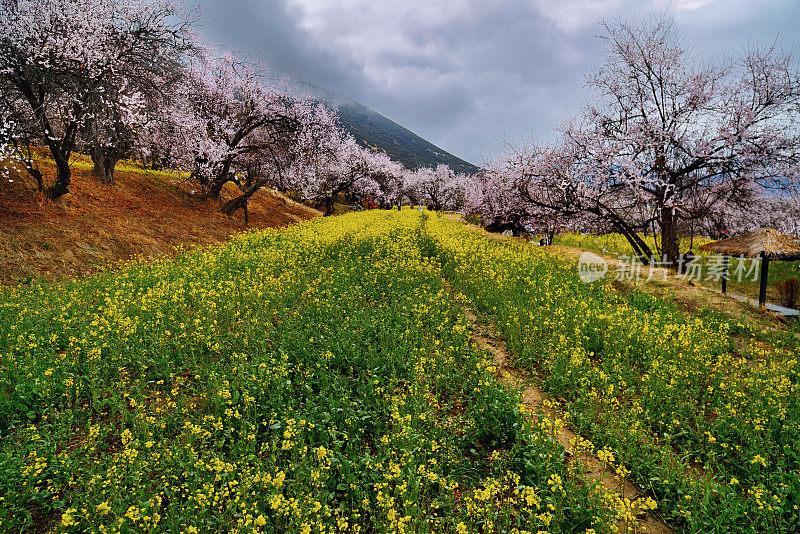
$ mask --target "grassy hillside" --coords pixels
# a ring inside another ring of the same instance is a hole
[[[101,270],[107,266],[140,255],[150,257],[171,252],[182,246],[203,246],[227,240],[231,235],[246,229],[241,211],[230,218],[218,213],[219,203],[194,194],[181,175],[146,170],[122,161],[117,168],[115,185],[104,185],[91,172],[91,162],[86,157],[78,157],[73,164],[73,181],[70,194],[55,203],[47,201],[30,187],[19,174],[12,174],[13,182],[0,181],[0,283],[22,283],[39,278],[77,277]],[[271,191],[261,191],[254,198],[250,208],[250,228],[281,227],[316,216],[320,213]],[[40,163],[46,179],[53,179],[54,165],[43,159]]]
[[[383,152],[409,168],[414,169],[424,166],[434,167],[439,164],[447,164],[457,172],[472,174],[478,172],[478,167],[451,154],[371,109],[351,99],[343,97],[332,91],[308,84],[304,87],[313,97],[325,102],[330,106],[338,110],[342,125],[348,130],[361,145]]]

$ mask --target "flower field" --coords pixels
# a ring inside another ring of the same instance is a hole
[[[449,298],[438,261],[423,254],[422,216],[415,209],[319,219],[287,229],[246,233],[223,246],[185,253],[175,259],[125,265],[121,270],[62,285],[5,290],[0,295],[0,436],[0,527],[1,531],[106,532],[610,532],[617,516],[611,499],[586,487],[575,464],[565,465],[562,451],[551,438],[552,422],[524,414],[517,397],[495,381],[491,358],[474,347],[459,303]]]
[[[797,394],[799,342],[791,335],[767,335],[722,316],[691,317],[673,304],[635,289],[623,295],[606,282],[583,285],[576,275],[575,266],[522,243],[496,243],[454,224],[432,218],[429,231],[431,252],[440,258],[446,275],[456,289],[463,292],[479,311],[493,319],[517,359],[516,364],[538,379],[544,389],[563,398],[572,426],[599,447],[608,448],[624,472],[643,489],[653,492],[669,524],[685,532],[796,532],[800,527],[800,399]]]
[[[598,235],[570,233],[556,235],[553,243],[588,250],[620,259],[629,264],[635,251],[622,235],[615,233]],[[720,281],[721,271],[719,271],[719,255],[700,250],[699,246],[712,241],[702,237],[696,237],[692,240],[684,237],[680,239],[680,252],[685,253],[692,249],[696,256],[694,263],[700,268],[691,277],[693,281],[715,290],[720,290]],[[741,258],[733,257],[730,261],[728,285],[732,293],[740,294],[756,300],[759,294],[758,268],[750,270],[756,260],[752,258]],[[770,302],[781,304],[781,294],[776,286],[787,279],[800,276],[800,261],[771,261],[770,266],[767,297]],[[640,235],[653,251],[657,250],[655,237],[651,235]],[[736,270],[740,261],[745,268],[737,274]],[[716,277],[710,273],[715,267],[718,269]],[[646,267],[643,271],[646,277]]]
[[[797,341],[710,316],[696,319],[643,292],[617,293],[608,283],[580,284],[573,265],[525,244],[493,242],[441,216],[405,209],[317,219],[285,229],[244,233],[227,244],[149,263],[130,263],[117,270],[66,284],[1,290],[0,297],[0,531],[103,532],[614,532],[629,512],[615,495],[588,481],[579,460],[568,461],[553,435],[557,422],[530,411],[496,379],[492,357],[474,345],[462,306],[468,306],[496,324],[519,366],[563,404],[571,426],[589,440],[581,445],[655,497],[659,514],[679,532],[795,532],[798,528],[800,441]]]

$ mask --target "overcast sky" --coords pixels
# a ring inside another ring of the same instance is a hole
[[[800,0],[500,0],[199,0],[205,21],[201,31],[207,40],[257,55],[274,73],[287,73],[355,99],[458,156],[477,164],[500,148],[503,139],[519,140],[531,135],[546,139],[552,136],[552,125],[575,113],[582,101],[592,96],[584,86],[584,75],[601,62],[605,50],[599,38],[602,20],[643,18],[669,9],[695,44],[695,53],[714,58],[737,51],[749,41],[770,43],[779,37],[783,46],[800,51]]]

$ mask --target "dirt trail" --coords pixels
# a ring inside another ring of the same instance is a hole
[[[465,314],[473,326],[472,340],[480,347],[492,354],[499,379],[508,386],[521,391],[523,404],[531,410],[554,418],[560,415],[557,410],[553,408],[555,404],[546,393],[526,380],[523,374],[510,366],[510,354],[505,344],[491,325],[481,322],[472,310],[465,308]],[[591,480],[599,481],[606,488],[631,501],[642,499],[646,496],[637,486],[626,480],[621,480],[613,469],[604,465],[597,457],[578,450],[576,456],[586,468],[586,476]],[[666,534],[674,532],[671,528],[638,507],[635,525],[627,525],[621,521],[617,525],[620,532],[645,532],[651,534]],[[567,428],[560,428],[555,438],[565,450],[568,456],[573,456],[574,444],[583,438]]]

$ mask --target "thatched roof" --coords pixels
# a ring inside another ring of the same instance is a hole
[[[757,231],[710,243],[700,246],[701,250],[726,254],[735,256],[756,257],[763,252],[765,256],[771,259],[788,260],[800,258],[800,238],[781,233],[773,229],[762,229]]]

